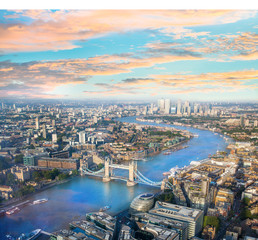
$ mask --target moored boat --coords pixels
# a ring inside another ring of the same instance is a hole
[[[162,154],[164,155],[169,155],[173,152],[169,151],[167,151]]]
[[[48,201],[48,199],[46,198],[42,198],[44,199],[40,199],[33,201],[34,206],[36,204],[38,204],[43,203]]]
[[[36,238],[41,232],[41,229],[37,229],[33,231],[28,234],[21,234],[18,238],[18,240],[32,240]]]
[[[8,215],[10,215],[18,212],[21,210],[17,207],[13,207],[13,208],[7,210],[6,213]]]

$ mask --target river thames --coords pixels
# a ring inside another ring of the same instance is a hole
[[[110,205],[111,209],[107,212],[111,214],[115,214],[128,208],[130,203],[134,197],[144,192],[154,192],[159,191],[159,189],[139,184],[133,187],[127,187],[125,182],[121,181],[113,181],[105,184],[101,180],[87,177],[78,177],[71,181],[54,187],[34,195],[29,200],[34,200],[44,198],[48,198],[48,202],[41,204],[27,206],[16,214],[3,217],[0,218],[0,239],[5,239],[6,233],[16,237],[22,233],[26,233],[38,228],[48,232],[52,232],[63,227],[67,227],[69,222],[79,217],[84,217],[86,213],[98,210],[105,205]],[[167,171],[176,166],[181,167],[189,165],[191,161],[197,161],[207,158],[209,154],[214,154],[217,150],[224,151],[227,145],[223,137],[210,131],[195,129],[195,128],[153,123],[137,121],[135,117],[128,117],[117,120],[123,122],[127,122],[134,123],[157,126],[173,127],[186,130],[198,135],[199,137],[193,138],[185,144],[190,147],[174,152],[170,155],[159,154],[148,158],[147,161],[138,161],[138,170],[147,177],[152,180],[161,180],[163,177],[162,173]]]

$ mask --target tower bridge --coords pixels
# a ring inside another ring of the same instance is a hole
[[[129,161],[129,165],[119,164],[114,164],[112,160],[108,158],[106,158],[104,163],[104,167],[101,169],[97,171],[93,171],[85,167],[82,167],[82,171],[85,175],[101,177],[103,180],[103,182],[108,182],[112,180],[120,180],[125,181],[127,182],[127,186],[133,186],[137,184],[138,183],[156,187],[160,187],[162,191],[166,188],[173,189],[173,185],[166,179],[163,179],[165,180],[159,182],[155,182],[149,179],[142,174],[137,168],[137,162],[133,161]],[[128,170],[128,177],[122,176],[118,176],[114,174],[114,169],[119,169]]]

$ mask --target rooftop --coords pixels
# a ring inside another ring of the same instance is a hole
[[[162,202],[158,201],[155,205],[155,208],[150,211],[150,213],[155,213],[168,215],[175,215],[184,217],[191,218],[194,220],[201,214],[202,210],[196,209],[178,205]]]

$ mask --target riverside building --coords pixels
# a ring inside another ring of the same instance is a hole
[[[133,199],[133,200],[130,205],[130,211],[131,213],[136,212],[146,212],[150,210],[153,207],[154,203],[154,194],[150,193],[144,193],[146,194],[142,194]]]
[[[176,220],[172,220],[172,219],[160,216],[154,215],[150,213],[135,213],[133,216],[134,220],[144,226],[148,224],[152,224],[152,225],[164,227],[164,228],[173,230],[178,233],[179,239],[182,240],[187,240],[188,233],[187,230],[188,226],[187,223],[178,221]]]
[[[187,228],[188,226],[187,232],[188,236],[187,239],[189,239],[199,233],[202,229],[204,212],[201,210],[177,205],[163,202],[157,201],[154,208],[149,211],[150,214],[163,217],[170,219],[177,220],[177,221],[187,223]]]

